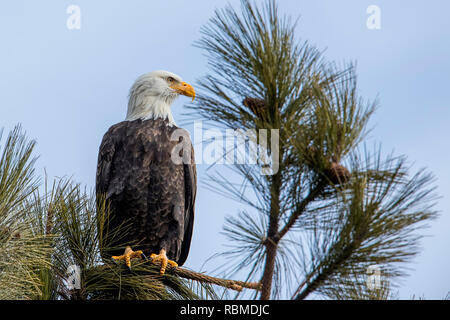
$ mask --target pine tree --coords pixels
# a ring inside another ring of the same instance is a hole
[[[313,293],[331,298],[356,298],[385,299],[391,295],[390,291],[400,277],[406,274],[406,263],[419,252],[420,229],[436,216],[433,206],[434,198],[433,177],[423,169],[413,174],[405,156],[384,155],[380,147],[369,148],[364,141],[368,131],[368,122],[378,102],[364,100],[358,95],[355,65],[339,65],[326,61],[321,51],[307,42],[299,42],[294,35],[296,23],[288,17],[279,14],[275,1],[268,0],[261,5],[249,0],[242,0],[240,12],[231,6],[218,10],[202,30],[202,37],[196,45],[205,51],[211,72],[199,81],[197,102],[188,106],[192,118],[198,118],[198,114],[211,123],[222,128],[249,130],[267,129],[280,137],[275,149],[266,148],[273,160],[272,166],[279,169],[268,175],[261,174],[265,163],[233,165],[233,169],[241,178],[241,185],[236,186],[232,179],[219,172],[211,174],[212,188],[253,208],[227,218],[224,231],[233,247],[222,253],[229,262],[226,267],[230,274],[245,270],[249,281],[261,281],[262,289],[259,299],[283,297],[304,299]],[[367,289],[367,272],[375,266],[380,269],[381,280],[375,291]],[[261,141],[255,138],[248,143],[256,149]]]

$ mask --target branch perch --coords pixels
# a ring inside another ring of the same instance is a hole
[[[238,291],[242,291],[243,288],[251,289],[261,291],[261,284],[258,282],[248,282],[236,280],[226,279],[214,277],[207,275],[203,273],[196,272],[185,268],[179,267],[174,267],[168,266],[166,272],[170,274],[176,275],[183,278],[197,281],[205,283],[213,284],[234,290]],[[150,263],[156,266],[160,266],[160,262],[155,262],[150,259],[145,261]],[[102,266],[99,268],[103,268],[107,266]]]
[[[261,284],[257,282],[248,282],[218,278],[210,276],[180,267],[176,267],[174,268],[170,268],[169,271],[179,276],[184,278],[213,284],[217,285],[238,291],[240,291],[244,288],[252,289],[257,290],[261,290]]]

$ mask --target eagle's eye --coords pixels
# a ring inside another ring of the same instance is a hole
[[[167,79],[167,81],[170,85],[171,84],[175,82],[175,79],[174,78],[169,76]]]

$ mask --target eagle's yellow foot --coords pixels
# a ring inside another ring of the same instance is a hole
[[[160,273],[162,276],[165,272],[166,268],[168,264],[173,267],[177,267],[178,265],[177,263],[173,261],[168,259],[166,255],[166,251],[163,249],[162,248],[160,252],[157,256],[157,254],[151,254],[150,259],[151,257],[152,261],[157,263],[160,262],[161,266]]]
[[[131,269],[131,259],[134,258],[138,257],[142,258],[143,257],[143,253],[142,250],[133,251],[131,248],[132,247],[126,247],[124,254],[120,256],[112,256],[113,261],[116,261],[125,260],[126,265]]]

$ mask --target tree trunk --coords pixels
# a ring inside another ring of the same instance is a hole
[[[280,209],[279,204],[281,184],[281,174],[280,171],[272,177],[271,192],[271,201],[270,216],[267,237],[265,241],[266,251],[266,258],[263,276],[261,281],[262,289],[260,300],[269,300],[271,296],[272,282],[279,239],[278,235],[279,221],[279,211]]]

